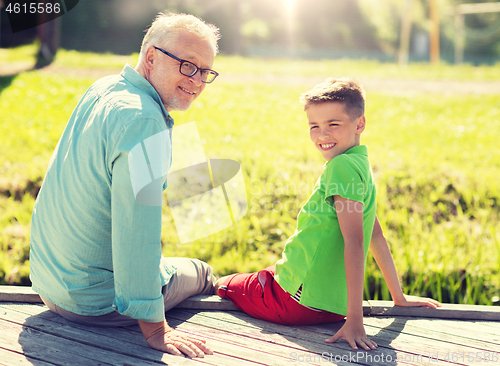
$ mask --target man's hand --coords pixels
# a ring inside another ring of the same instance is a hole
[[[354,350],[358,350],[358,345],[362,348],[367,351],[372,350],[377,348],[377,344],[369,339],[366,334],[362,321],[358,321],[354,320],[350,322],[348,318],[345,323],[342,327],[336,334],[324,341],[328,343],[333,343],[340,339],[345,339]]]
[[[394,304],[397,306],[408,307],[421,307],[434,308],[441,307],[441,304],[437,301],[433,299],[420,297],[415,296],[403,295],[403,298],[394,300]]]
[[[213,354],[213,351],[205,345],[205,341],[197,338],[180,333],[169,326],[166,321],[155,323],[149,323],[138,320],[139,324],[145,338],[149,346],[154,349],[176,355],[180,355],[184,354],[191,358],[200,357],[204,357],[205,354]]]

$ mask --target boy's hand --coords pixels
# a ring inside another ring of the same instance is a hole
[[[433,299],[414,296],[405,295],[400,299],[395,299],[393,303],[397,306],[408,307],[420,307],[435,308],[443,306],[437,301]]]
[[[372,350],[377,348],[377,344],[369,339],[366,334],[362,321],[351,321],[350,322],[348,318],[345,323],[339,331],[333,336],[324,341],[328,343],[333,343],[340,339],[345,339],[354,350],[358,350],[358,345],[362,348],[367,351]]]

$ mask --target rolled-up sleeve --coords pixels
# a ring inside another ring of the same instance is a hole
[[[162,182],[158,181],[159,187],[154,189],[154,194],[160,194],[159,205],[146,205],[138,201],[134,190],[130,172],[129,157],[130,152],[122,150],[113,161],[112,168],[111,206],[112,220],[112,249],[115,295],[114,306],[118,312],[136,319],[151,322],[159,322],[165,319],[163,298],[161,290],[162,280],[160,273],[161,251],[161,223],[162,209],[161,204]]]

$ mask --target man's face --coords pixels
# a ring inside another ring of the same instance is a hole
[[[159,94],[164,105],[168,112],[174,111],[184,111],[188,109],[193,101],[198,97],[207,85],[201,81],[200,71],[191,77],[183,75],[179,72],[180,62],[153,48],[151,51],[155,54],[149,57],[153,57],[153,67],[148,80]],[[209,42],[202,39],[198,36],[185,31],[180,31],[175,40],[169,44],[153,45],[163,49],[181,59],[189,61],[196,65],[199,68],[206,68],[211,69],[214,61],[214,52]]]

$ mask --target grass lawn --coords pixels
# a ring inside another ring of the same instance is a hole
[[[500,133],[500,94],[486,95],[428,94],[401,95],[386,93],[381,89],[367,93],[367,127],[360,140],[369,147],[369,155],[378,189],[378,214],[392,250],[405,292],[434,297],[441,301],[455,303],[492,304],[500,293],[500,148],[496,140]],[[237,81],[211,84],[188,112],[173,114],[177,125],[196,120],[207,158],[229,158],[240,162],[245,176],[249,207],[247,215],[232,227],[194,243],[180,245],[169,210],[165,208],[162,239],[165,255],[193,256],[208,261],[220,276],[237,271],[255,271],[273,263],[278,259],[288,236],[293,233],[298,210],[308,197],[322,169],[322,158],[309,141],[305,115],[297,101],[300,94],[310,88],[307,77],[327,74],[375,78],[471,81],[500,80],[500,65],[485,67],[415,64],[402,68],[395,65],[363,60],[296,61],[255,59],[221,56],[215,61],[220,74],[302,76],[301,82],[283,86],[279,82]],[[95,78],[78,77],[78,72],[60,75],[31,70],[17,76],[0,78],[0,274],[5,283],[28,283],[29,223],[36,190],[43,178],[49,158],[76,103]],[[120,69],[126,61],[134,64],[137,56],[100,55],[62,51],[57,56],[56,65],[76,70],[83,67]],[[388,291],[373,260],[370,256],[367,264],[365,296],[374,299],[389,299]],[[0,63],[30,61],[33,45],[0,53]]]

